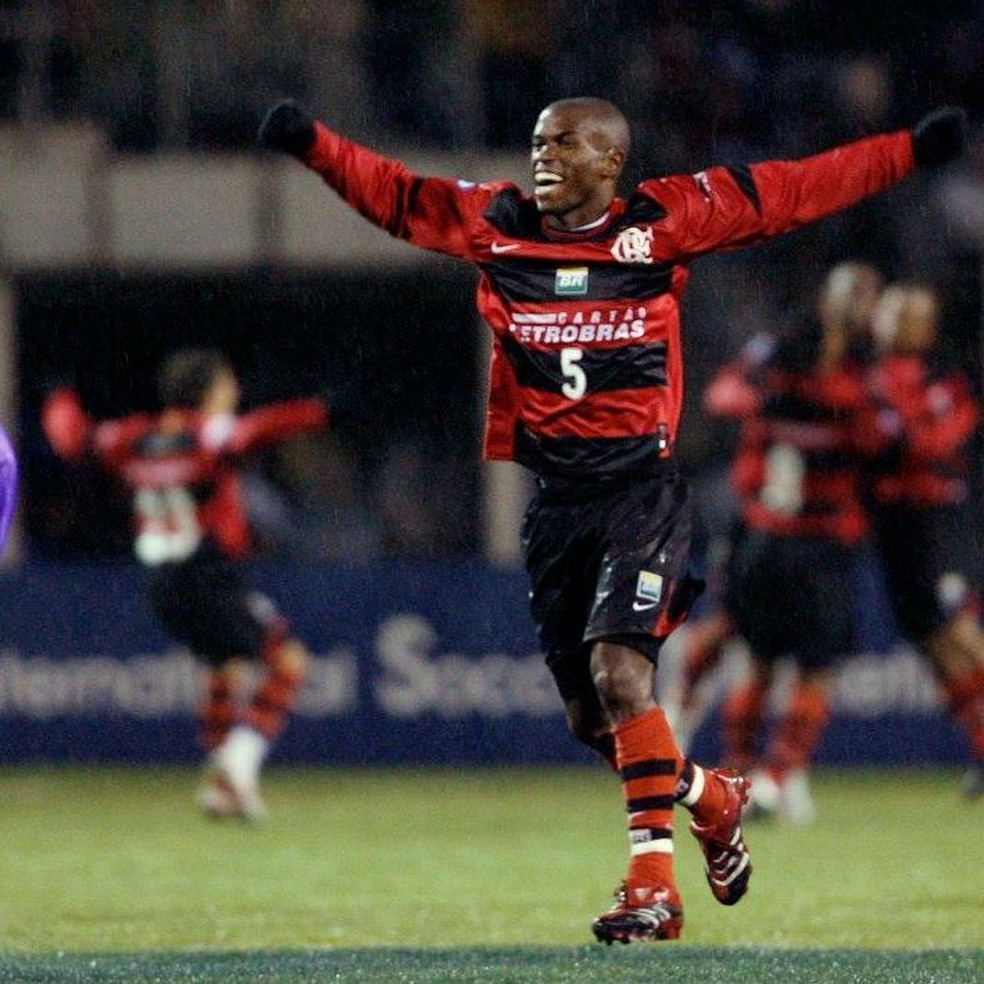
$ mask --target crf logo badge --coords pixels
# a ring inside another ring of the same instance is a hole
[[[649,264],[653,262],[651,253],[653,237],[653,232],[651,228],[641,228],[633,226],[621,231],[611,249],[611,253],[618,262],[625,263],[642,263]]]

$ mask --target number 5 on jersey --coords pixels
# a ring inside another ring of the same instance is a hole
[[[585,395],[587,388],[587,379],[584,369],[578,364],[583,356],[583,350],[576,347],[564,347],[560,353],[560,365],[564,381],[561,387],[562,394],[572,400],[579,400]]]

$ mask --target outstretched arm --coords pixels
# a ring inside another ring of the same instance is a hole
[[[300,399],[272,404],[247,413],[236,419],[226,445],[226,450],[233,455],[243,455],[294,436],[323,429],[327,424],[328,408],[322,401],[314,399]]]
[[[656,227],[655,258],[693,257],[712,251],[750,246],[847,208],[911,176],[917,167],[929,168],[943,164],[959,155],[964,148],[966,124],[963,110],[947,108],[926,116],[914,129],[864,139],[794,161],[773,160],[735,168],[716,167],[692,176],[679,176],[646,183],[646,189],[668,209],[667,219]]]
[[[266,115],[259,129],[258,140],[261,146],[292,155],[316,173],[351,206],[373,224],[420,247],[466,258],[470,256],[468,230],[470,221],[482,211],[489,196],[482,186],[415,174],[402,162],[389,158],[341,136],[313,117],[291,99],[273,107]]]

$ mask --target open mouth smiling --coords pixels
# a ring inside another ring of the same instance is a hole
[[[534,194],[537,196],[549,195],[552,190],[564,181],[564,176],[554,171],[543,170],[535,172],[533,176],[534,184]]]

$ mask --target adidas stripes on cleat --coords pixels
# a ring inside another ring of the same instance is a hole
[[[717,901],[725,905],[734,905],[745,895],[752,870],[750,855],[744,843],[741,822],[742,808],[747,801],[750,781],[732,770],[718,769],[705,769],[705,776],[716,776],[726,787],[726,804],[716,819],[709,823],[690,822],[690,830],[700,844],[704,856],[707,881]]]
[[[610,944],[617,941],[626,944],[635,941],[671,940],[679,938],[683,923],[683,912],[678,893],[674,889],[660,888],[629,888],[623,884],[615,893],[616,903],[610,910],[597,918],[592,925],[592,930],[598,941]]]

